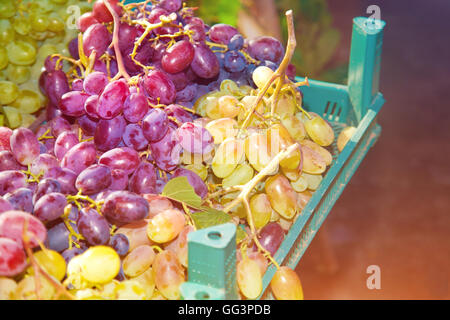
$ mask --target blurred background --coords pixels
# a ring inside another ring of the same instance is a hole
[[[422,1],[418,0],[402,1],[349,0],[343,1],[309,0],[192,0],[202,8],[198,12],[211,24],[219,21],[236,25],[246,37],[268,34],[285,40],[284,13],[286,9],[294,9],[298,47],[294,60],[298,75],[339,83],[345,83],[352,28],[352,18],[358,16],[371,16],[365,12],[370,5],[378,5],[381,10],[381,18],[387,22],[384,34],[380,89],[387,101],[380,113],[378,121],[383,128],[380,139],[364,160],[297,267],[304,287],[305,299],[450,299],[450,90],[450,43],[448,39],[450,27],[450,0]],[[368,290],[366,268],[371,265],[378,265],[381,271],[381,290]]]

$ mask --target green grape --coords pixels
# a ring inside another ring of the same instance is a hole
[[[107,283],[114,279],[119,272],[120,268],[120,258],[114,249],[104,246],[94,246],[85,251],[81,256],[82,258],[80,262],[81,272],[81,276],[86,280],[92,283],[99,284]]]
[[[5,69],[8,65],[8,58],[6,49],[4,47],[0,47],[0,70],[1,70]]]
[[[228,118],[233,118],[238,115],[240,111],[240,107],[238,105],[239,101],[234,96],[228,95],[224,95],[216,99],[212,99],[208,100],[210,102],[206,106],[206,114],[209,118],[213,119]]]
[[[155,256],[154,250],[150,246],[146,245],[142,245],[135,248],[127,255],[123,261],[123,270],[126,276],[131,277],[136,277],[143,273],[150,267],[154,260]]]
[[[311,174],[319,174],[323,173],[326,169],[326,163],[322,156],[319,153],[304,145],[303,145],[301,149],[302,149],[303,160],[303,164],[302,168],[303,172]]]
[[[222,81],[220,85],[220,91],[226,92],[228,94],[235,95],[240,93],[240,91],[238,85],[233,80],[229,79],[226,79]]]
[[[133,280],[127,280],[120,282],[115,288],[115,293],[118,300],[142,300],[150,298],[146,296],[146,291],[142,284],[137,281]]]
[[[293,139],[290,135],[288,131],[283,125],[279,124],[273,124],[267,131],[268,138],[268,142],[270,147],[270,153],[274,156],[280,152],[286,149],[290,146],[296,142]],[[294,170],[299,167],[301,162],[302,156],[300,148],[294,151],[280,162],[280,166],[287,169]]]
[[[16,14],[16,8],[15,1],[13,0],[1,0],[0,5],[0,19],[6,19],[12,17]]]
[[[287,113],[281,117],[281,123],[286,129],[294,140],[298,142],[303,140],[306,136],[306,131],[304,125],[298,118],[291,114]]]
[[[75,291],[71,294],[74,294],[76,299],[79,300],[101,300],[105,299],[101,296],[100,297],[100,292],[94,289],[88,288],[87,289],[73,290]]]
[[[12,64],[9,64],[7,68],[6,73],[8,80],[9,80],[17,84],[20,84],[24,83],[29,80],[31,75],[29,66],[20,66]]]
[[[323,178],[322,175],[314,175],[306,173],[303,173],[302,175],[307,182],[308,188],[309,189],[314,191],[315,190],[318,188]]]
[[[9,61],[14,64],[19,65],[30,65],[35,62],[36,56],[36,50],[33,45],[27,42],[22,41],[18,41],[12,42],[7,45],[8,57]]]
[[[57,17],[50,17],[49,21],[48,30],[56,33],[64,31],[65,27],[64,21]]]
[[[201,164],[188,164],[190,165],[186,165],[185,168],[194,172],[203,180],[205,181],[207,179],[208,171],[207,167]]]
[[[5,116],[4,114],[0,114],[0,126],[5,126]]]
[[[132,280],[137,282],[141,284],[145,291],[145,295],[149,300],[152,296],[155,290],[155,282],[154,273],[151,267],[150,267],[143,273],[138,276],[133,278]]]
[[[319,116],[315,116],[314,118],[310,119],[305,122],[305,127],[306,131],[313,141],[322,146],[328,146],[332,144],[335,138],[333,129],[324,119]]]
[[[247,217],[247,213],[245,208],[243,204],[241,203],[240,203],[233,207],[230,211],[231,214],[240,218],[245,218]],[[236,192],[232,192],[225,195],[221,198],[221,204],[222,206],[226,206],[226,204],[232,201],[238,196],[240,192],[238,191]]]
[[[270,283],[271,289],[276,299],[281,300],[303,300],[303,291],[301,283],[299,278],[293,270],[285,266],[281,266],[275,273]]]
[[[287,178],[280,174],[277,174],[268,178],[265,183],[265,191],[269,199],[271,205],[273,209],[279,213],[283,218],[288,219],[292,219],[297,212],[297,195],[289,182]]]
[[[41,32],[36,31],[32,29],[29,34],[30,37],[37,41],[42,41],[46,40],[48,36],[48,32],[47,31]]]
[[[53,250],[47,249],[44,251],[39,251],[33,254],[39,265],[53,277],[60,281],[65,277],[66,271],[66,263],[62,255]],[[34,270],[32,266],[30,266],[27,271],[30,275],[34,275]]]
[[[272,208],[269,201],[268,197],[265,193],[261,193],[253,196],[250,200],[250,207],[252,214],[254,222],[255,227],[258,229],[263,227],[269,222],[272,215]]]
[[[3,108],[3,112],[6,118],[8,126],[12,129],[16,128],[20,126],[22,121],[22,116],[19,110],[13,107],[9,106],[4,106]]]
[[[284,175],[291,181],[295,181],[299,179],[301,175],[302,171],[302,168],[300,167],[293,169],[289,169],[285,167],[281,167],[281,170]]]
[[[244,145],[243,141],[233,138],[228,138],[220,144],[213,159],[211,166],[214,174],[219,178],[224,178],[230,175],[237,166],[237,165],[243,161],[244,157]]]
[[[256,132],[251,132],[249,136],[245,139],[245,154],[248,160],[251,165],[256,171],[260,171],[268,165],[272,158],[269,148],[268,143],[268,138],[266,133]]]
[[[29,114],[33,113],[37,111],[41,108],[41,100],[39,96],[36,92],[28,90],[22,90],[24,91],[20,91],[19,96],[12,104],[13,107],[15,107],[20,110],[20,112]]]
[[[305,191],[308,187],[308,182],[303,173],[297,180],[293,181],[291,181],[291,184],[293,188],[296,192],[301,192]]]
[[[48,56],[57,53],[59,51],[56,45],[48,43],[46,43],[39,47],[36,58],[37,60],[44,61],[47,57]]]
[[[21,116],[22,120],[21,121],[21,126],[24,127],[29,127],[36,119],[36,117],[30,114],[24,113],[22,113]]]
[[[0,277],[0,300],[14,300],[15,298],[15,293],[17,289],[17,283],[12,279],[4,277]]]
[[[48,13],[54,11],[55,6],[51,0],[39,0],[39,11],[43,13]]]
[[[253,72],[252,77],[254,82],[259,89],[262,89],[271,78],[274,72],[273,70],[268,67],[264,66],[258,66]],[[271,93],[269,89],[268,93]]]
[[[0,44],[6,45],[9,43],[13,42],[15,39],[15,32],[11,25],[10,21],[5,19],[1,19],[0,22]]]
[[[28,35],[24,35],[16,34],[16,40],[20,40],[26,42],[30,44],[37,50],[39,49],[39,46],[38,41],[37,41],[30,36]]]
[[[226,188],[238,185],[243,185],[250,181],[252,179],[254,171],[252,167],[249,165],[245,163],[238,165],[233,171],[233,172],[222,180],[222,188]]]
[[[16,289],[15,295],[16,299],[21,300],[37,300],[35,280],[33,276],[27,276],[20,281]],[[55,292],[55,288],[50,284],[48,280],[43,277],[40,277],[40,287],[39,289],[40,299],[49,300],[54,296]]]
[[[332,154],[326,149],[320,146],[316,143],[310,140],[306,139],[304,141],[303,139],[300,143],[302,147],[304,146],[308,147],[319,154],[323,159],[326,162],[324,163],[328,166],[331,165],[333,158],[332,159]]]
[[[217,103],[218,97],[219,97],[225,94],[224,93],[219,91],[214,91],[204,95],[198,99],[197,100],[194,105],[194,111],[199,115],[203,117],[206,117],[206,112],[208,105]],[[208,108],[212,108],[211,106]]]
[[[6,105],[11,103],[15,101],[17,98],[19,94],[19,90],[18,86],[14,83],[10,81],[0,81],[0,104],[2,105]]]
[[[243,124],[242,123],[245,119],[247,115],[247,113],[253,106],[256,101],[257,97],[252,95],[248,95],[250,96],[246,96],[240,101],[244,108],[241,108],[237,118],[239,124]],[[261,101],[256,110],[258,113],[263,114],[265,109],[266,105],[264,101]],[[249,122],[250,126],[255,126],[260,123],[260,120],[255,116],[253,116]]]
[[[297,107],[296,108],[297,101],[296,103],[296,98],[289,94],[282,94],[280,96],[274,111],[278,116],[282,117],[286,115],[294,115],[295,112]]]
[[[237,124],[236,120],[229,118],[221,118],[208,122],[205,127],[213,137],[215,144],[219,144],[223,142],[227,138],[236,136],[238,124]]]
[[[262,277],[261,270],[257,262],[248,258],[249,257],[243,257],[243,259],[238,263],[237,268],[237,274],[236,274],[238,286],[242,294],[248,299],[255,299],[261,294],[262,290]]]
[[[344,128],[340,133],[337,139],[337,147],[340,153],[344,148],[345,146],[351,138],[356,131],[357,130],[355,127],[351,126]]]
[[[32,29],[36,32],[43,32],[47,30],[50,22],[48,17],[46,15],[40,14],[34,14],[30,16],[30,21]]]
[[[23,16],[18,16],[14,18],[13,23],[13,27],[16,32],[21,35],[26,35],[30,32],[32,27],[31,26],[30,20],[27,17]]]

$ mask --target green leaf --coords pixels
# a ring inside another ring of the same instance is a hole
[[[234,26],[238,25],[237,24],[237,20],[239,11],[241,8],[241,4],[240,0],[219,0],[217,1],[218,11],[218,17],[220,22]]]
[[[183,202],[188,205],[196,208],[201,207],[202,203],[201,199],[195,192],[193,188],[189,183],[187,177],[177,177],[168,181],[165,186],[161,194],[166,197],[179,202]]]

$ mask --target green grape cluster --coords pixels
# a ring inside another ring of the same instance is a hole
[[[58,54],[69,55],[67,43],[77,36],[78,30],[74,28],[68,28],[66,22],[77,10],[67,10],[73,5],[80,9],[79,14],[89,11],[92,5],[86,1],[68,0],[1,0],[0,6],[0,126],[7,126],[11,128],[27,127],[35,121],[37,112],[45,105],[45,97],[40,93],[38,80],[43,68],[46,57],[52,54]]]

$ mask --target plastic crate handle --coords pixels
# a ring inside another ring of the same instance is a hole
[[[364,17],[357,17],[353,19],[353,26],[349,66],[348,73],[348,90],[351,102],[353,106],[358,122],[364,117],[375,96],[379,91],[379,81],[383,35],[383,31],[386,24],[383,20],[376,20]]]

